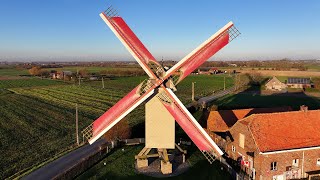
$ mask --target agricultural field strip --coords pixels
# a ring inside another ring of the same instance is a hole
[[[75,95],[68,90],[66,92],[63,86],[62,88],[52,88],[30,89],[19,89],[15,88],[14,91],[21,94],[44,98],[48,101],[53,101],[56,103],[65,105],[69,107],[74,107],[75,103],[79,103],[80,105],[85,107],[85,109],[89,110],[95,113],[99,113],[103,112],[109,107],[115,103],[118,99],[118,98],[113,99],[110,95],[101,96],[101,98],[94,98],[93,99],[94,95],[92,95],[88,97],[86,93],[83,94],[79,92],[83,90],[84,89],[79,89],[78,88],[79,96]],[[94,90],[89,93],[95,94]],[[103,99],[107,99],[108,100],[103,100]]]
[[[63,128],[63,125],[54,121],[52,117],[59,119],[64,117],[66,112],[62,114],[52,111],[52,107],[46,108],[42,108],[43,103],[37,104],[34,106],[30,106],[30,103],[38,102],[26,97],[21,97],[17,98],[11,97],[10,101],[6,101],[5,106],[6,108],[2,111],[4,115],[2,118],[5,119],[10,119],[12,123],[2,123],[2,127],[5,127],[13,130],[17,128],[21,129],[26,134],[32,135],[36,130],[42,133],[48,131],[43,131],[38,127],[48,130],[58,130]],[[21,121],[21,117],[22,117],[28,121]],[[13,127],[8,127],[9,124]],[[20,108],[15,108],[18,106]],[[37,120],[41,119],[41,121]],[[48,107],[47,105],[44,106]]]
[[[101,98],[100,100],[103,102],[109,102],[109,100],[115,100],[117,101],[123,97],[124,93],[118,92],[113,90],[113,91],[108,90],[102,91],[97,91],[97,89],[92,88],[88,89],[86,86],[86,88],[78,87],[72,87],[68,86],[68,87],[59,88],[55,88],[54,91],[56,91],[70,93],[78,95],[83,95],[87,97],[91,97],[93,99]],[[108,98],[110,99],[107,99]]]
[[[53,102],[62,106],[68,107],[71,108],[75,108],[75,103],[77,103],[80,105],[79,108],[80,109],[82,108],[86,110],[86,111],[90,111],[92,113],[100,113],[104,111],[102,109],[94,108],[92,106],[93,103],[90,104],[92,105],[87,105],[84,103],[83,105],[82,101],[78,101],[78,103],[76,99],[69,100],[63,99],[63,97],[57,95],[51,94],[45,92],[37,91],[39,92],[31,91],[26,91],[28,92],[23,92],[24,95],[27,95],[36,97],[40,97],[50,102]]]
[[[59,99],[70,102],[72,104],[73,102],[73,108],[76,102],[77,103],[80,105],[94,108],[95,109],[104,110],[112,105],[110,102],[106,102],[102,103],[98,102],[96,102],[100,100],[94,99],[89,99],[89,100],[84,96],[79,96],[69,95],[68,93],[49,91],[51,90],[45,89],[47,90],[35,90],[36,93],[38,93],[46,95]]]
[[[52,93],[56,95],[60,95],[63,97],[67,97],[67,99],[76,99],[76,102],[81,102],[89,104],[90,103],[94,102],[96,106],[97,105],[102,105],[103,107],[106,103],[109,106],[111,106],[116,103],[116,101],[119,99],[113,99],[112,97],[112,101],[110,98],[106,100],[104,100],[101,98],[90,96],[89,96],[86,94],[80,94],[82,93],[77,94],[72,92],[62,91],[54,89],[41,89],[41,91],[46,92],[48,92],[48,94],[52,94]]]
[[[0,117],[0,134],[2,147],[0,151],[3,156],[0,166],[5,167],[6,171],[5,174],[11,172],[15,169],[16,170],[30,166],[30,162],[39,161],[44,157],[47,157],[51,152],[59,149],[58,145],[64,146],[70,144],[70,139],[72,134],[69,129],[73,129],[74,124],[69,122],[73,122],[74,112],[70,111],[70,109],[66,111],[65,108],[52,106],[46,103],[42,100],[36,100],[30,97],[14,94],[10,95],[0,97],[0,104],[5,107],[3,111],[5,115]],[[89,123],[91,119],[85,118],[80,114],[82,121],[81,125]],[[34,143],[38,144],[36,147],[30,148],[30,144],[34,144]],[[6,167],[9,162],[13,166]],[[28,154],[31,148],[33,153]],[[35,104],[35,106],[30,106],[30,104]],[[11,153],[16,151],[21,153]],[[21,164],[18,166],[12,164],[14,164]],[[43,148],[47,149],[44,152]],[[43,107],[48,107],[44,109]]]
[[[0,80],[0,88],[7,88],[24,87],[42,86],[56,85],[60,85],[65,83],[62,83],[64,82],[51,80],[43,79],[37,79],[33,78],[31,79],[23,79],[5,80]]]

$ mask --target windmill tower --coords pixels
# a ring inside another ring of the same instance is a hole
[[[124,21],[110,6],[106,11],[101,13],[100,16],[145,71],[149,78],[145,80],[136,87],[83,131],[90,144],[94,143],[96,140],[102,136],[129,113],[143,102],[146,102],[146,143],[145,147],[136,157],[138,166],[146,166],[148,154],[152,148],[157,149],[161,159],[161,169],[168,169],[161,172],[169,174],[171,165],[168,159],[167,149],[175,149],[175,121],[177,122],[208,160],[211,164],[215,158],[221,156],[223,153],[181,102],[174,93],[176,85],[202,64],[208,59],[225,46],[240,34],[231,21],[228,23],[166,72],[162,66],[161,66]]]

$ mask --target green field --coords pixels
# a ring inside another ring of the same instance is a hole
[[[0,176],[2,179],[51,157],[75,143],[75,137],[74,133],[75,123],[75,105],[77,102],[79,109],[79,128],[82,129],[91,123],[132,89],[145,79],[145,75],[136,77],[117,77],[104,80],[105,86],[103,90],[101,81],[83,81],[80,86],[75,82],[64,83],[64,82],[46,79],[31,78],[11,80],[0,80],[0,105],[1,109],[0,124],[0,143],[1,147]],[[290,105],[296,109],[303,104],[307,105],[311,108],[319,108],[319,99],[306,96],[305,97],[275,96],[267,96],[247,94],[238,94],[226,96],[214,102],[221,108],[227,109],[234,108],[259,107],[268,107]],[[132,167],[134,162],[133,155],[142,148],[138,146],[136,147],[125,147],[127,154],[117,150],[95,166],[79,178],[85,179],[90,177],[100,179],[112,179],[112,177],[129,178],[147,178],[144,176],[136,175]],[[233,78],[227,75],[216,75],[212,76],[204,75],[190,75],[177,86],[178,91],[176,93],[183,103],[187,104],[191,102],[191,86],[192,82],[196,82],[195,87],[195,96],[201,97],[206,96],[223,89],[224,80],[225,79],[226,88],[233,86]],[[199,177],[200,179],[221,178],[226,177],[225,172],[219,170],[217,165],[209,166],[200,153],[192,148],[189,160],[193,166],[189,171],[178,177],[182,179],[189,177]],[[131,127],[139,126],[144,120],[144,107],[140,106],[126,117]],[[133,136],[138,137],[144,136],[143,130],[135,128]],[[111,162],[107,167],[103,166],[103,162]],[[178,136],[182,135],[181,129],[177,129]],[[196,172],[202,172],[200,176]]]
[[[71,71],[75,73],[80,70],[82,69],[86,69],[89,73],[98,73],[102,71],[107,71],[116,69],[120,71],[122,70],[133,69],[137,69],[141,70],[141,67],[137,65],[128,65],[130,66],[120,67],[105,67],[87,66],[66,66],[62,68],[44,68],[44,70],[48,70],[49,71],[53,70],[60,71]]]
[[[29,75],[28,70],[26,69],[9,68],[0,68],[0,76],[16,76],[25,75]]]
[[[318,97],[311,97],[303,94],[295,95],[293,92],[290,96],[290,94],[278,95],[271,95],[249,94],[243,94],[239,93],[241,94],[231,94],[223,97],[212,103],[216,105],[221,109],[237,109],[257,107],[257,108],[262,107],[272,107],[291,106],[294,110],[298,110],[301,105],[306,105],[311,109],[319,109],[320,107],[320,98]]]
[[[0,80],[0,89],[4,89],[20,87],[25,87],[42,86],[58,85],[62,85],[65,84],[65,83],[61,81],[57,81],[48,79],[32,78],[25,78],[23,79],[16,79],[4,80]]]
[[[133,88],[143,81],[146,77],[120,77],[105,80],[105,89],[101,89],[101,81],[93,81],[81,82],[81,85],[66,83],[58,81],[33,78],[10,80],[0,80],[0,99],[1,112],[0,121],[1,155],[0,170],[0,177],[7,177],[19,171],[41,162],[45,159],[50,158],[62,150],[75,143],[74,127],[75,129],[75,104],[78,103],[79,111],[79,128],[82,129],[87,126],[120,99]],[[177,95],[185,102],[190,102],[191,92],[191,82],[196,82],[196,97],[205,94],[209,94],[223,87],[223,76],[190,76],[179,85]],[[144,107],[140,106],[126,117],[132,127],[142,123],[144,119]],[[231,77],[227,77],[226,80],[227,87],[231,85],[232,81]],[[132,134],[144,134],[140,132]]]
[[[0,175],[1,179],[41,161],[51,156],[65,148],[74,142],[74,129],[74,109],[60,106],[56,104],[53,104],[40,98],[34,98],[22,95],[14,94],[0,95],[1,116],[0,117],[0,133],[1,145],[0,152],[1,156],[0,171]],[[92,121],[85,114],[81,114],[82,126]]]

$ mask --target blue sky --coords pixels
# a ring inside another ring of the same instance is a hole
[[[117,9],[119,13],[156,58],[179,60],[223,26],[232,20],[242,35],[214,56],[213,60],[279,59],[283,58],[300,59],[320,58],[320,1],[316,0],[305,1],[277,0],[260,1],[246,0],[234,0],[225,1],[203,0],[111,0],[107,1],[99,0],[31,0],[25,1],[19,0],[1,0],[0,5],[0,60],[130,60],[134,60],[99,16],[99,13],[106,9],[111,4]]]

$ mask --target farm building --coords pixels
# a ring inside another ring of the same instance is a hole
[[[228,128],[224,127],[221,129],[214,127],[208,122],[208,131],[215,142],[225,151],[227,156],[239,167],[254,179],[291,179],[315,176],[320,177],[320,110],[308,110],[307,106],[302,106],[300,111],[275,112],[271,113],[247,113],[249,109],[241,110],[234,110],[229,112],[238,118],[233,125],[229,127],[228,123],[230,115],[217,117],[226,123]],[[219,133],[211,130],[221,130]]]
[[[72,74],[72,72],[70,71],[60,71],[56,73],[53,77],[53,79],[62,79],[66,77],[67,76],[71,76]]]
[[[281,91],[286,89],[287,87],[287,85],[278,80],[276,77],[274,77],[270,79],[265,85],[266,89],[269,90],[274,90]]]
[[[199,68],[196,73],[200,74],[204,74],[208,75],[215,74],[223,73],[225,72],[218,69],[219,68],[211,67],[201,67],[203,68]]]
[[[310,88],[312,87],[311,83],[311,79],[309,78],[291,78],[289,77],[287,82],[287,86],[291,88]]]

